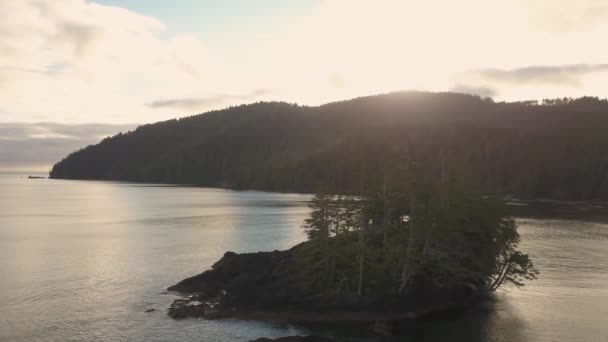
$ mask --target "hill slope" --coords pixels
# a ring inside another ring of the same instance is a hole
[[[608,198],[608,101],[595,98],[549,101],[541,105],[526,102],[499,103],[473,96],[448,93],[400,92],[361,98],[314,107],[305,107],[282,103],[260,103],[235,107],[180,119],[141,126],[134,131],[112,137],[73,153],[55,165],[50,174],[51,178],[116,180],[188,184],[277,191],[315,192],[321,183],[336,191],[356,191],[364,179],[372,179],[381,174],[387,159],[407,155],[433,160],[449,158],[453,168],[461,166],[469,170],[488,187],[518,196],[581,200]]]

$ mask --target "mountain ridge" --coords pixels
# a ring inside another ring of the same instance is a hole
[[[372,179],[387,166],[387,160],[409,156],[425,159],[449,158],[453,170],[466,169],[468,173],[492,190],[524,197],[542,197],[573,200],[608,199],[608,139],[604,134],[608,129],[608,102],[597,98],[561,99],[540,102],[495,102],[488,98],[454,93],[395,92],[387,94],[368,96],[311,107],[279,102],[259,102],[141,126],[132,132],[121,133],[75,152],[53,166],[50,178],[108,180],[169,183],[276,191],[315,192],[322,186],[331,191],[355,193],[366,179]]]

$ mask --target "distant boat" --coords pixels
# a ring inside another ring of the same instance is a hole
[[[47,177],[37,176],[30,176],[32,175],[28,176],[28,179],[44,179]]]

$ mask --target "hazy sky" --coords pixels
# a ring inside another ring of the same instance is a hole
[[[606,97],[608,80],[608,0],[385,0],[358,1],[354,0],[175,0],[100,0],[96,2],[80,0],[0,0],[0,169],[7,167],[5,155],[14,139],[79,139],[52,131],[66,125],[103,123],[106,130],[101,132],[98,125],[92,135],[77,131],[91,142],[129,126],[111,126],[117,124],[146,123],[259,100],[276,100],[312,104],[396,90],[462,91],[508,100],[590,95]],[[18,123],[24,127],[41,122],[59,124],[44,127],[45,134],[31,135],[32,127],[22,129],[23,136],[5,135],[7,129]]]

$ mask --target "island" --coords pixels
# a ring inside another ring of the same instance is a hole
[[[458,172],[456,165],[447,171],[452,161],[447,157],[433,162],[412,159],[393,161],[381,181],[365,183],[364,191],[357,195],[317,193],[309,202],[310,215],[303,225],[309,239],[287,250],[239,254],[228,252],[208,270],[170,286],[168,290],[181,294],[166,311],[171,318],[203,317],[207,319],[234,318],[297,322],[374,324],[375,329],[390,331],[401,322],[470,307],[505,283],[521,287],[526,280],[534,280],[538,273],[529,257],[518,250],[519,237],[517,227],[502,196],[492,194]]]

